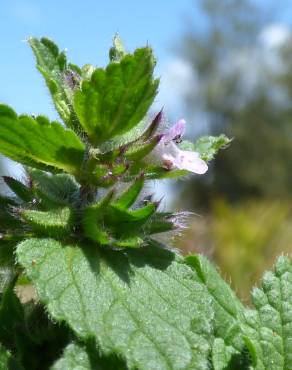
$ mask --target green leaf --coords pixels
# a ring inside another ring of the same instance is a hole
[[[93,65],[89,64],[85,64],[80,71],[79,74],[81,74],[82,78],[88,80],[90,80],[91,76],[95,69],[95,68]]]
[[[125,153],[125,157],[129,160],[134,160],[134,161],[143,159],[145,157],[157,146],[160,141],[162,137],[162,135],[158,135],[154,137],[145,142],[141,143],[136,143],[130,146],[130,147]]]
[[[17,119],[17,115],[14,110],[10,107],[4,104],[0,104],[0,116],[3,117],[14,119]]]
[[[141,238],[138,236],[132,236],[134,237],[130,237],[118,238],[115,242],[114,240],[113,245],[114,247],[123,248],[139,248],[145,245],[145,241]]]
[[[97,242],[102,245],[107,245],[111,243],[111,239],[107,232],[102,229],[102,220],[109,204],[115,192],[111,191],[97,203],[89,206],[84,210],[84,214],[82,220],[82,224],[85,236]]]
[[[29,116],[21,116],[17,118],[16,113],[10,108],[4,105],[0,105],[0,152],[4,155],[22,164],[50,171],[55,169],[63,170],[72,174],[78,174],[83,161],[84,153],[84,145],[73,131],[66,129],[56,122],[53,122],[49,125],[43,125],[38,122]],[[6,108],[10,113],[2,113]]]
[[[266,272],[263,277],[261,288],[255,288],[252,293],[252,300],[256,310],[247,310],[245,316],[247,325],[244,326],[244,331],[253,360],[255,369],[258,370],[270,369],[268,370],[292,369],[292,292],[292,266],[291,259],[283,256],[278,258],[274,272]]]
[[[82,69],[77,65],[72,63],[68,63],[68,65],[69,69],[75,72],[80,75],[82,75]]]
[[[5,349],[0,342],[0,370],[24,370],[18,363],[16,359],[14,358],[13,357],[10,352]]]
[[[198,152],[199,152],[200,156],[203,160],[208,161],[212,160],[217,153],[220,149],[224,149],[229,143],[230,145],[231,140],[224,135],[216,136],[218,137],[212,136],[204,136],[197,140],[192,149]]]
[[[143,163],[142,167],[140,162],[140,167],[144,168],[145,170],[145,177],[148,179],[173,179],[189,175],[189,172],[185,170],[168,170],[160,166],[152,165],[146,165],[146,167]],[[139,162],[137,164],[139,167]]]
[[[64,52],[60,53],[57,46],[50,39],[46,38],[37,39],[35,38],[29,38],[28,42],[36,58],[38,71],[39,70],[44,78],[51,94],[55,106],[60,116],[68,127],[74,127],[78,126],[78,121],[72,106],[72,90],[70,84],[68,84],[66,80],[68,71],[66,60],[66,56]]]
[[[43,115],[39,115],[35,117],[35,119],[39,124],[44,125],[50,125],[50,121],[49,118]]]
[[[115,137],[106,142],[101,144],[100,147],[101,152],[106,153],[110,152],[111,151],[117,151],[118,154],[120,154],[120,148],[124,146],[126,147],[130,144],[141,139],[145,140],[150,139],[145,137],[141,137],[147,128],[149,124],[149,119],[146,115],[139,123],[130,130],[121,135]]]
[[[81,90],[76,90],[74,98],[74,107],[81,124],[93,144],[99,144],[112,138],[117,135],[120,135],[130,130],[142,120],[153,101],[157,91],[158,84],[158,80],[153,80],[154,59],[150,47],[137,49],[133,55],[128,54],[118,63],[110,63],[105,70],[98,68],[93,73],[90,81],[84,80],[82,84]]]
[[[70,343],[65,349],[63,355],[54,365],[51,369],[52,370],[111,370],[115,369],[122,370],[127,370],[125,363],[114,356],[111,356],[107,358],[101,358],[96,350],[87,346],[77,343]]]
[[[17,254],[19,263],[24,267],[28,276],[35,284],[40,300],[44,303],[50,315],[57,321],[65,321],[81,339],[95,338],[102,355],[114,353],[126,360],[129,369],[149,370],[172,369],[209,369],[210,342],[212,341],[212,324],[213,313],[212,302],[205,289],[198,280],[196,273],[184,263],[182,258],[156,244],[152,244],[143,249],[123,251],[123,252],[100,250],[92,245],[85,246],[63,245],[52,239],[30,239],[19,244]]]
[[[190,255],[185,258],[185,262],[197,272],[197,277],[205,287],[209,297],[213,300],[214,314],[213,329],[215,338],[212,349],[212,361],[215,370],[240,370],[253,370],[250,366],[251,359],[247,350],[248,347],[245,338],[244,328],[245,324],[245,308],[236,296],[228,284],[222,278],[207,258],[201,255]]]
[[[51,370],[65,370],[63,369],[70,370],[86,370],[101,369],[97,363],[92,367],[89,355],[84,347],[84,346],[77,344],[73,343],[68,345],[65,349],[62,357],[52,366]]]
[[[26,202],[28,202],[32,200],[32,194],[31,189],[30,189],[22,183],[19,181],[11,177],[7,176],[3,176],[4,181],[9,188],[22,200]]]
[[[227,347],[225,344],[224,340],[221,338],[216,338],[214,341],[212,351],[212,361],[214,368],[214,370],[224,370],[229,369],[228,364],[230,363],[232,356],[236,352],[233,347]]]
[[[150,203],[145,206],[134,210],[126,210],[118,207],[113,204],[110,205],[108,211],[105,215],[105,220],[107,224],[112,225],[117,235],[120,236],[120,235],[124,236],[140,229],[142,225],[146,223],[149,219],[155,212],[157,208],[157,203]]]
[[[122,209],[126,209],[133,205],[143,188],[144,184],[144,175],[140,175],[133,183],[130,187],[129,187],[116,199],[115,200],[113,204],[117,206],[118,208]]]
[[[111,191],[97,203],[89,206],[85,208],[82,223],[84,232],[87,237],[103,246],[108,245],[120,248],[139,248],[145,243],[141,236],[141,226],[150,218],[157,208],[157,204],[151,203],[144,207],[133,210],[128,210],[127,207],[133,204],[141,190],[145,181],[141,175],[137,180],[112,203],[112,199],[115,191]]]
[[[187,140],[183,140],[182,142],[178,144],[178,145],[181,150],[194,151],[195,151],[195,144]]]
[[[103,246],[108,245],[120,248],[136,248],[140,247],[144,244],[144,240],[138,235],[141,230],[139,230],[140,226],[148,220],[156,209],[156,204],[149,204],[148,206],[131,211],[126,208],[133,203],[141,190],[144,182],[142,175],[123,193],[112,203],[112,199],[115,191],[111,191],[97,203],[89,206],[85,208],[82,223],[84,232],[87,237]]]
[[[163,212],[158,212],[160,213],[155,213],[151,218],[149,222],[145,225],[144,229],[147,235],[155,234],[165,232],[173,230],[177,228],[171,217],[173,213]]]
[[[110,49],[109,53],[110,61],[113,62],[119,62],[126,54],[124,46],[121,39],[117,33],[114,37],[113,41],[113,45]]]
[[[46,211],[26,210],[22,210],[21,213],[22,218],[32,227],[35,231],[45,235],[57,237],[62,237],[69,234],[73,224],[74,217],[74,213],[72,209],[68,207],[63,207],[50,211],[44,212]]]
[[[216,337],[222,338],[227,346],[231,346],[239,352],[243,350],[244,344],[242,334],[241,323],[244,322],[244,307],[227,284],[221,277],[212,264],[208,261],[206,257],[199,255],[190,255],[185,258],[186,263],[194,269],[197,273],[197,275],[201,282],[206,288],[213,301],[215,314],[214,321],[214,333]]]
[[[71,205],[76,203],[78,199],[79,190],[79,186],[76,182],[73,177],[67,174],[60,174],[52,175],[39,170],[29,169],[29,175],[33,183],[34,187],[36,187],[39,196],[44,197],[60,205]]]

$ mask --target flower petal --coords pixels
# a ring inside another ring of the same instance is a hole
[[[190,151],[185,151],[179,150],[177,155],[175,159],[175,166],[180,169],[184,169],[197,174],[204,174],[208,169],[208,167],[207,163],[200,158],[199,153]]]
[[[164,143],[168,143],[172,141],[173,140],[179,139],[184,135],[185,131],[185,127],[186,123],[184,119],[181,119],[174,125],[170,128],[168,132],[164,135],[162,139]]]
[[[164,167],[170,170],[174,168],[185,170],[198,174],[204,174],[208,170],[208,166],[205,161],[200,158],[198,152],[187,151],[183,151],[176,148],[175,153],[165,153],[162,155]]]

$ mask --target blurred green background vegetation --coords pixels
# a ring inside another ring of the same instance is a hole
[[[292,35],[289,25],[276,22],[277,11],[285,12],[285,7],[290,5],[284,1],[264,4],[256,1],[240,0],[200,0],[201,20],[200,24],[190,24],[177,52],[184,57],[191,67],[192,73],[192,86],[185,95],[185,100],[189,113],[200,114],[204,129],[213,134],[225,133],[234,139],[230,147],[219,154],[205,177],[192,177],[189,181],[178,183],[175,190],[181,193],[180,200],[176,205],[179,209],[186,208],[200,214],[192,219],[191,229],[184,234],[183,238],[176,241],[185,252],[198,251],[208,254],[219,266],[222,273],[244,300],[248,302],[250,289],[258,281],[263,271],[271,267],[276,255],[292,252],[292,82]],[[195,126],[190,134],[192,138],[202,132]]]

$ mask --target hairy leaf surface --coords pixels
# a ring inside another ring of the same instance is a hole
[[[65,370],[63,369],[70,370],[92,370],[96,369],[96,370],[100,369],[99,365],[91,366],[90,358],[85,348],[81,345],[76,344],[72,343],[66,347],[62,356],[52,367],[51,370]]]
[[[110,63],[105,70],[100,68],[96,69],[93,73],[90,81],[84,80],[82,84],[81,90],[77,90],[74,97],[74,107],[81,125],[88,135],[93,144],[99,144],[116,136],[125,133],[134,127],[142,120],[153,101],[157,91],[158,81],[153,79],[154,60],[151,49],[149,47],[138,49],[132,55],[128,54],[117,63]]]
[[[71,343],[66,347],[62,356],[54,365],[51,370],[101,370],[111,370],[115,369],[122,370],[127,370],[126,366],[124,362],[114,356],[111,356],[107,358],[101,358],[96,350],[93,349],[92,346],[87,346],[77,343]]]
[[[186,141],[181,143],[180,147],[182,148],[180,149],[190,150],[194,150],[198,152],[199,152],[201,158],[206,161],[209,161],[213,159],[219,150],[225,148],[231,141],[229,138],[222,134],[223,135],[217,136],[205,136],[198,139],[195,144],[190,143]]]
[[[245,315],[247,324],[244,328],[247,343],[253,359],[255,370],[262,370],[266,369],[273,370],[288,370],[292,369],[292,264],[289,258],[282,256],[277,261],[274,272],[266,272],[263,277],[261,288],[255,288],[252,294],[252,300],[256,310],[248,310]]]
[[[238,370],[238,367],[236,368],[229,367],[232,357],[236,352],[233,347],[229,346],[227,346],[222,338],[216,338],[214,341],[212,351],[212,361],[214,369],[215,370],[225,370],[226,368],[232,370],[230,369]],[[240,369],[243,370],[243,368]]]
[[[47,199],[57,204],[62,205],[71,205],[75,203],[78,199],[79,187],[73,177],[67,174],[48,174],[42,171],[30,169],[29,171],[29,175],[38,194],[42,198]]]
[[[191,268],[184,263],[182,258],[154,243],[143,249],[124,252],[110,251],[99,251],[94,244],[82,247],[74,245],[62,245],[53,239],[30,239],[19,244],[17,254],[19,263],[24,266],[29,277],[35,284],[39,297],[46,305],[51,316],[58,321],[66,321],[81,339],[95,338],[103,355],[114,353],[126,359],[128,367],[132,369],[208,369],[212,334],[212,327],[211,323],[213,316],[212,302],[204,287],[199,283],[196,275]]]
[[[53,169],[63,170],[72,174],[77,174],[82,164],[84,153],[84,145],[73,131],[66,129],[57,122],[53,122],[45,125],[41,124],[30,116],[21,116],[17,117],[16,113],[10,108],[4,105],[0,105],[0,152],[4,155],[22,164],[49,171]]]
[[[214,369],[240,369],[244,370],[249,368],[250,360],[246,350],[243,335],[243,331],[242,326],[244,322],[244,313],[245,309],[229,286],[220,276],[213,265],[209,262],[207,258],[201,255],[191,255],[185,258],[186,263],[191,266],[196,271],[201,282],[205,287],[213,302],[214,310],[214,334],[216,338],[213,345],[212,352],[212,358]]]
[[[60,116],[66,124],[68,126],[73,128],[77,126],[77,118],[72,106],[72,83],[74,83],[74,71],[67,67],[66,56],[64,52],[60,53],[58,47],[50,39],[46,38],[36,39],[38,38],[29,38],[28,41],[36,58],[38,69],[43,76],[50,92],[55,106]]]
[[[72,209],[68,207],[64,207],[49,211],[45,212],[43,211],[29,210],[25,210],[21,212],[23,219],[37,232],[45,233],[46,235],[58,237],[59,236],[63,236],[69,233],[70,229],[73,225],[74,213]]]

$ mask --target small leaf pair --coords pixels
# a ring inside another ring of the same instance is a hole
[[[110,191],[106,196],[97,203],[89,206],[84,210],[83,223],[84,232],[87,237],[95,241],[101,245],[111,245],[115,247],[139,247],[144,243],[143,238],[143,233],[141,228],[155,212],[157,207],[157,203],[150,203],[143,207],[135,209],[129,209],[136,201],[144,185],[144,176],[140,175],[129,188],[124,191],[121,195],[114,199],[114,191]]]

